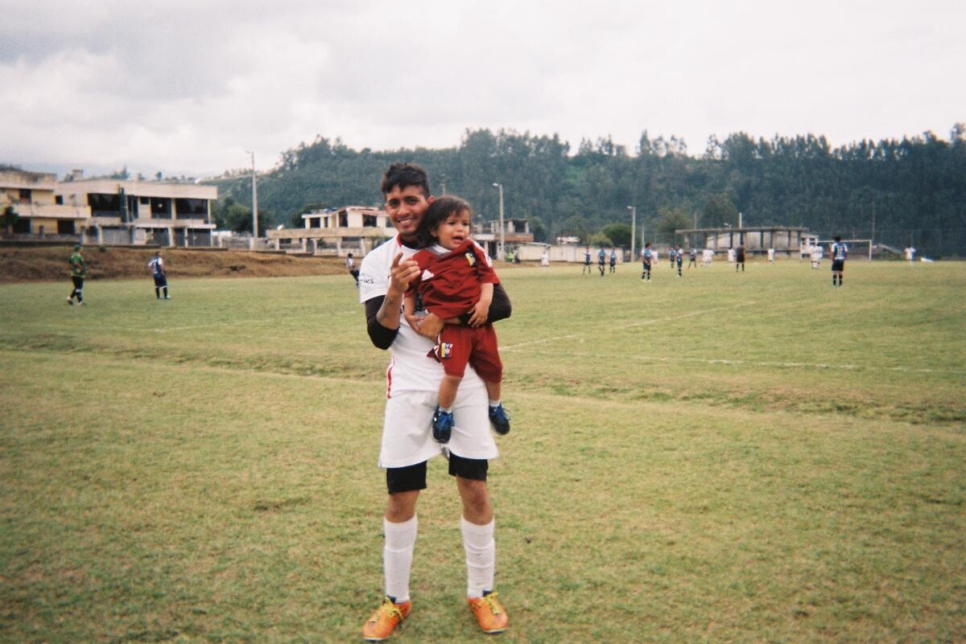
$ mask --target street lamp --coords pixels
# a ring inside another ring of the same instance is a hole
[[[256,240],[258,233],[258,213],[257,190],[257,183],[255,165],[255,159],[254,152],[250,150],[252,173],[252,200],[253,206],[252,210],[253,222],[253,227],[251,243],[251,250],[255,250]]]
[[[504,235],[504,209],[503,186],[500,182],[491,184],[499,189],[499,243],[497,251],[497,259],[502,261],[504,258],[504,244],[505,240]]]
[[[636,224],[636,206],[627,206],[627,208],[632,214],[632,229],[630,251],[630,261],[636,261],[635,256],[635,246]]]

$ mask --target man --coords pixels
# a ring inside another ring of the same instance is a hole
[[[166,271],[160,249],[148,263],[148,266],[152,273],[155,287],[156,299],[160,300],[163,292],[164,300],[169,300],[168,289],[166,278]]]
[[[616,249],[612,247],[610,251],[609,260],[609,273],[616,273],[616,268],[617,258]]]
[[[73,253],[69,259],[73,289],[70,295],[67,299],[67,303],[73,307],[75,296],[79,306],[84,306],[83,292],[84,281],[86,277],[86,262],[82,254],[80,244],[76,244],[73,248]]]
[[[445,447],[432,439],[431,421],[444,371],[439,363],[427,357],[445,321],[427,313],[417,330],[412,328],[402,314],[404,294],[420,270],[411,257],[415,252],[417,228],[433,199],[425,171],[414,164],[395,164],[386,171],[381,186],[387,213],[398,235],[375,249],[362,260],[359,277],[360,301],[365,305],[368,335],[375,346],[392,352],[379,465],[386,470],[388,497],[383,523],[385,539],[383,554],[386,599],[363,626],[363,637],[371,642],[386,639],[411,610],[409,581],[417,532],[416,505],[420,491],[426,488],[427,461],[440,454],[446,455],[462,504],[461,530],[467,564],[467,600],[482,630],[488,634],[505,631],[509,618],[497,598],[493,583],[495,568],[494,516],[486,481],[489,460],[499,455],[490,428],[485,384],[471,367],[467,369],[454,405],[455,426]],[[510,317],[511,306],[501,285],[496,285],[487,320],[493,322]]]
[[[641,279],[644,281],[650,281],[653,256],[651,249],[651,242],[647,242],[644,248],[641,252],[642,270],[642,275]]]
[[[598,267],[600,276],[604,277],[605,273],[606,252],[602,246],[598,252]]]
[[[347,254],[345,262],[346,267],[349,273],[353,278],[357,287],[358,287],[359,283],[359,270],[355,268],[355,261],[352,253],[351,252]]]
[[[841,287],[843,278],[844,266],[848,250],[847,245],[841,241],[841,236],[836,236],[830,250],[832,265],[832,281],[833,287]]]
[[[689,263],[687,268],[690,269],[693,265],[693,267],[697,268],[696,258],[697,256],[697,249],[692,245],[689,249]]]
[[[590,246],[587,246],[585,250],[584,265],[583,264],[582,274],[591,274],[591,253]]]
[[[740,269],[743,273],[745,269],[745,248],[743,244],[744,243],[740,243],[736,250],[735,257],[735,263],[736,273]]]

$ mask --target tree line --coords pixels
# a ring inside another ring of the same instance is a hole
[[[710,137],[701,156],[690,155],[682,138],[651,137],[643,132],[633,153],[609,138],[582,140],[575,153],[558,135],[539,136],[507,130],[466,130],[458,147],[442,149],[356,150],[322,137],[283,153],[276,167],[258,177],[259,227],[302,226],[301,213],[350,205],[380,205],[379,179],[389,164],[402,161],[418,162],[431,174],[433,194],[455,193],[469,200],[477,216],[489,222],[499,217],[499,195],[494,183],[503,184],[505,218],[527,219],[537,241],[553,242],[558,236],[579,237],[582,242],[630,245],[630,206],[636,210],[638,228],[648,240],[666,243],[676,241],[674,230],[738,225],[738,212],[744,226],[804,226],[824,239],[839,234],[848,238],[873,238],[876,243],[901,248],[910,244],[929,257],[961,257],[966,255],[966,124],[955,124],[945,140],[930,132],[897,140],[864,140],[833,149],[824,136],[807,135],[756,139],[740,131],[722,140]],[[214,215],[220,228],[251,231],[251,176],[235,173],[214,181],[221,194]]]

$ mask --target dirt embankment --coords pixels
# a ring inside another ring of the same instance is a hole
[[[308,257],[269,253],[254,253],[242,251],[166,249],[161,250],[169,277],[276,277],[342,274],[346,272],[343,259]],[[11,283],[31,281],[61,281],[69,278],[68,259],[73,251],[71,245],[35,247],[0,247],[0,283]],[[97,247],[92,246],[83,248],[83,254],[88,263],[88,279],[137,279],[149,277],[150,273],[146,265],[156,252],[156,248],[141,248]]]

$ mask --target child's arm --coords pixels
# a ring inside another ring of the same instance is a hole
[[[484,325],[487,321],[490,306],[493,299],[494,285],[491,283],[485,283],[481,285],[481,294],[480,298],[476,303],[469,319],[469,326],[476,327]]]

